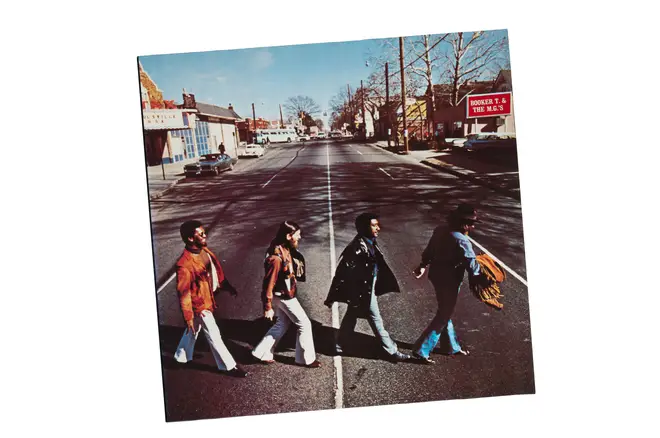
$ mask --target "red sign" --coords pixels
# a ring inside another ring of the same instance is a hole
[[[511,92],[505,92],[503,93],[495,93],[475,95],[467,95],[467,118],[476,118],[498,116],[511,114]]]

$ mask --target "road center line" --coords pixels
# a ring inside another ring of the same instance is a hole
[[[503,267],[507,271],[521,282],[527,287],[527,281],[519,275],[491,253],[481,245],[473,239],[471,237],[467,236],[469,240],[482,250]]]
[[[176,273],[174,273],[164,284],[160,286],[156,292],[156,294],[158,294],[176,277]]]
[[[378,169],[380,170],[386,174],[388,176],[393,179],[394,179],[390,174],[383,169],[381,168]]]
[[[330,278],[333,278],[336,268],[336,262],[335,241],[333,220],[331,188],[330,168],[329,145],[326,145],[327,169],[328,206],[330,245]],[[335,409],[339,409],[343,408],[343,373],[341,356],[336,355],[332,357],[335,370],[336,379],[335,398]],[[339,323],[338,302],[332,303],[332,325],[334,329],[339,329]]]

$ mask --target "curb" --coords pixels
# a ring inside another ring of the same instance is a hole
[[[515,191],[509,190],[482,180],[478,176],[474,176],[461,168],[444,162],[434,158],[422,160],[421,163],[427,166],[438,170],[445,171],[461,178],[466,179],[479,184],[510,198],[520,201],[521,199],[519,191]],[[394,155],[400,155],[395,152],[387,149],[388,148],[377,144],[372,144],[375,146]]]
[[[181,180],[185,178],[186,177],[182,177],[175,180],[167,187],[159,192],[152,194],[154,195],[149,195],[149,199],[150,201],[155,200],[163,196],[173,189]]]

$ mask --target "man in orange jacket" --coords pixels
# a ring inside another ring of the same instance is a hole
[[[223,270],[216,256],[207,247],[205,230],[200,221],[192,220],[182,224],[180,228],[181,237],[187,246],[176,264],[177,272],[177,289],[179,296],[181,309],[187,327],[179,343],[174,357],[177,362],[184,363],[192,360],[195,343],[200,331],[203,330],[219,370],[224,373],[234,377],[246,377],[248,373],[238,366],[223,342],[219,329],[212,312],[217,308],[213,293],[217,289],[226,289],[235,297],[237,292],[225,277]]]

